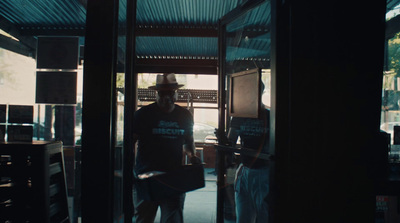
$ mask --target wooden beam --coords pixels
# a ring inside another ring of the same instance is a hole
[[[85,27],[81,26],[83,27],[21,27],[20,30],[21,35],[26,36],[85,36]]]
[[[386,22],[386,30],[385,28],[386,35],[386,39],[390,39],[394,37],[396,34],[396,33],[400,32],[400,15],[397,15],[397,16],[393,18]]]
[[[171,72],[183,74],[217,74],[217,59],[157,59],[136,59],[136,64],[135,66],[138,73],[158,73]]]
[[[82,169],[81,173],[82,181],[82,191],[81,202],[82,222],[113,222],[114,186],[114,180],[115,140],[116,134],[115,130],[116,110],[115,94],[116,92],[115,81],[117,50],[116,39],[118,19],[116,15],[118,11],[118,0],[99,0],[95,1],[88,1],[88,6],[86,22],[87,33],[85,44],[83,87],[82,133]],[[93,154],[97,155],[93,160]]]
[[[32,49],[36,49],[37,41],[34,37],[28,36],[23,36],[20,31],[19,27],[12,23],[2,16],[0,16],[0,29],[11,35],[19,40],[21,43],[22,44]]]
[[[136,71],[139,73],[169,73],[190,74],[203,74],[216,75],[217,73],[217,67],[188,67],[170,66],[166,66],[138,65],[140,66],[136,66]]]
[[[213,59],[155,59],[139,58],[137,59],[136,60],[136,65],[142,65],[163,66],[172,66],[191,67],[195,66],[212,67],[217,67],[217,58]]]
[[[163,27],[154,27],[136,26],[136,36],[155,36],[178,37],[217,37],[217,32],[216,28],[210,27],[196,27],[192,28],[172,27],[167,26]],[[80,27],[21,27],[20,31],[21,35],[28,36],[53,35],[54,36],[85,36],[85,27]],[[125,32],[125,28],[122,27],[119,33],[123,35]]]
[[[34,58],[36,57],[36,53],[35,49],[30,48],[23,44],[19,41],[17,41],[9,37],[2,35],[0,35],[0,47],[22,55]]]
[[[175,37],[173,36],[180,37],[217,37],[218,35],[217,28],[212,26],[186,27],[188,26],[146,26],[140,25],[136,27],[136,36],[164,36]]]
[[[79,0],[79,2],[86,10],[87,8],[87,1],[89,0]]]

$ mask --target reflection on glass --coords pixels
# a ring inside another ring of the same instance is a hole
[[[270,64],[271,42],[271,1],[266,1],[260,5],[243,14],[226,25],[225,65],[226,85],[229,88],[232,74],[239,73],[248,70],[252,70],[256,68],[261,68],[261,79],[265,86],[262,97],[262,101],[268,110],[271,108],[271,71]],[[264,188],[256,192],[252,191],[250,192],[259,194],[268,193],[267,187],[268,185],[268,170],[266,170],[256,178],[250,180],[255,182],[245,181],[240,175],[236,175],[237,172],[243,173],[251,168],[247,168],[244,172],[242,158],[246,156],[235,152],[232,158],[231,163],[226,170],[226,177],[224,189],[224,222],[245,222],[250,221],[249,214],[241,215],[236,213],[249,213],[253,211],[243,211],[246,206],[241,203],[238,197],[245,197],[249,198],[254,197],[242,192],[235,191],[234,185],[238,186],[239,185],[248,185],[255,184],[264,186]],[[234,127],[232,131],[237,133],[254,128],[255,124],[259,119],[246,120],[246,123],[253,123],[247,126],[243,122],[238,126],[236,121],[234,126],[230,121],[229,125]],[[245,137],[237,139],[237,143],[244,143],[248,140]],[[258,221],[267,213],[264,211],[257,216]],[[230,114],[230,106],[227,106],[227,114]],[[256,206],[265,206],[265,203],[261,203]],[[242,89],[251,91],[254,89]],[[228,134],[228,138],[233,135]],[[259,162],[260,157],[256,158]],[[227,89],[227,93],[231,90]]]
[[[270,33],[271,17],[268,16],[271,9],[271,6],[269,0],[260,6],[241,16],[226,26],[226,70],[227,74],[230,74],[254,68],[269,68],[270,54],[271,38]]]
[[[399,125],[400,125],[400,114],[399,110],[400,100],[400,93],[399,95],[400,83],[399,79],[400,75],[399,73],[400,67],[397,62],[400,57],[400,53],[397,52],[400,47],[400,41],[399,34],[398,34],[388,41],[388,46],[387,50],[388,58],[388,66],[385,71],[383,77],[382,111],[381,120],[381,129],[389,133],[393,136],[393,127]]]
[[[400,66],[398,62],[400,59],[400,33],[397,33],[394,37],[388,40],[387,51],[387,66],[385,69],[383,76],[382,99],[381,119],[381,123],[380,128],[387,133],[390,134],[390,142],[389,159],[390,163],[400,163],[399,154],[400,156],[400,146],[398,140],[394,139],[399,137],[397,129],[400,124]]]
[[[116,103],[115,108],[116,108],[114,121],[116,141],[115,143],[114,158],[115,159],[114,166],[114,201],[113,222],[124,222],[123,203],[123,144],[124,116],[124,89],[125,83],[124,79],[125,71],[124,56],[126,49],[126,37],[127,29],[126,31],[127,13],[127,0],[119,0],[118,20],[118,24],[117,55],[117,70],[115,74],[115,83],[116,93],[114,103]]]

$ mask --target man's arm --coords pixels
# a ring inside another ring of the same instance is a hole
[[[133,133],[132,136],[132,144],[133,142],[131,157],[130,156],[130,161],[133,166],[135,166],[135,160],[132,158],[136,157],[137,153],[137,142],[139,138],[139,136],[137,134]]]
[[[231,126],[228,131],[227,136],[227,138],[231,145],[234,146],[236,145],[239,135],[239,130],[236,128]]]
[[[133,144],[137,144],[136,143],[138,139],[139,138],[137,134],[133,133],[132,140],[133,138]]]
[[[184,143],[183,148],[186,153],[189,157],[191,163],[194,164],[201,164],[201,162],[200,158],[196,156],[196,153],[194,140],[193,135],[186,138],[186,140],[185,145]]]

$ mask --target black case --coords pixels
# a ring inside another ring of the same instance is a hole
[[[154,201],[166,199],[170,197],[190,191],[205,187],[204,174],[204,169],[203,165],[183,165],[182,168],[169,172],[155,175],[144,179],[136,178],[135,182],[135,186],[138,193],[138,198],[145,200]]]

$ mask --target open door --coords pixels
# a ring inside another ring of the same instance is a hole
[[[217,223],[236,221],[236,210],[234,185],[235,173],[240,163],[240,150],[233,145],[225,146],[228,144],[227,137],[230,121],[233,116],[255,118],[259,116],[261,101],[265,104],[265,107],[270,108],[270,89],[271,85],[270,64],[271,24],[271,2],[262,0],[248,2],[234,9],[219,21],[219,106],[218,144],[215,147],[217,151],[218,168],[217,183],[218,187],[217,196]],[[264,90],[260,91],[261,84],[265,86]]]

